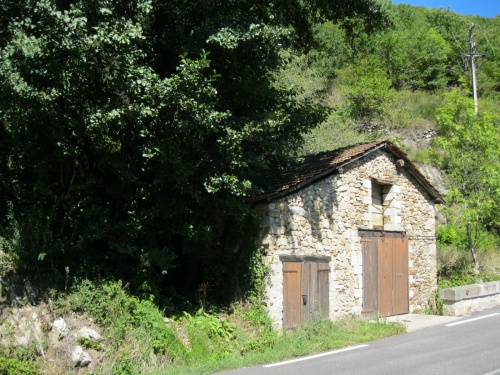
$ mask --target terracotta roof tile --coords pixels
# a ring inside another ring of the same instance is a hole
[[[256,201],[273,197],[300,188],[306,184],[313,181],[317,178],[335,171],[344,164],[353,160],[372,150],[385,146],[389,148],[391,152],[399,157],[404,158],[410,168],[415,171],[421,181],[432,194],[437,201],[444,202],[443,198],[439,194],[425,177],[407,157],[405,153],[395,145],[384,139],[380,140],[359,144],[331,151],[323,152],[306,156],[303,161],[294,167],[278,176],[267,179],[265,185],[266,192],[258,197],[254,197]]]
[[[326,171],[339,166],[345,162],[384,142],[382,141],[376,141],[372,142],[359,144],[331,151],[323,152],[316,154],[307,155],[301,163],[280,175],[268,180],[267,186],[269,194],[272,191],[277,192],[285,190],[308,180]]]

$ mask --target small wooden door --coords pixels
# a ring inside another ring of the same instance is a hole
[[[283,321],[283,326],[286,328],[293,328],[298,326],[301,322],[302,309],[301,304],[301,290],[302,264],[295,262],[284,262],[283,265]]]
[[[408,239],[392,232],[391,236],[369,237],[365,237],[361,239],[363,258],[363,304],[362,315],[367,318],[396,315],[408,313],[409,307],[408,278]]]
[[[363,262],[363,304],[362,315],[367,318],[375,318],[378,314],[378,240],[371,238],[361,238]]]
[[[317,320],[329,317],[329,266],[327,262],[307,261],[300,261],[302,259],[297,259],[298,261],[283,261],[283,328],[294,328],[308,320]]]

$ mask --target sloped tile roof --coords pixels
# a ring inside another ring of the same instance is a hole
[[[278,176],[266,180],[266,192],[258,197],[255,197],[254,201],[267,200],[272,201],[273,199],[299,189],[317,180],[327,176],[337,171],[344,165],[354,161],[363,157],[378,149],[383,148],[405,161],[405,168],[409,170],[430,194],[433,199],[440,203],[444,203],[444,199],[428,180],[408,158],[406,154],[401,149],[391,142],[386,140],[371,141],[373,142],[362,143],[339,149],[306,156],[303,161],[294,167]]]

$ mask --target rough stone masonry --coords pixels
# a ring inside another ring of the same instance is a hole
[[[281,327],[283,314],[283,268],[279,255],[309,255],[330,257],[329,290],[330,309],[329,314],[331,319],[347,314],[361,314],[363,300],[363,268],[359,229],[373,229],[372,185],[380,181],[391,187],[384,199],[384,231],[405,231],[409,241],[409,302],[410,312],[427,308],[436,291],[435,209],[433,200],[412,175],[398,164],[395,156],[382,150],[378,150],[344,167],[340,172],[327,177],[289,194],[262,204],[258,208],[263,218],[260,238],[256,243],[266,249],[266,261],[271,270],[266,286],[266,301],[271,319],[277,328]]]

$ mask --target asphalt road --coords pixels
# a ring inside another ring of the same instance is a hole
[[[332,374],[339,375],[364,374],[377,375],[425,374],[454,375],[500,375],[500,307],[485,311],[471,314],[451,323],[430,327],[404,335],[395,336],[344,350],[325,353],[318,357],[308,357],[296,359],[292,362],[284,362],[263,366],[259,366],[222,373],[226,375],[257,375],[261,374],[312,375]]]

